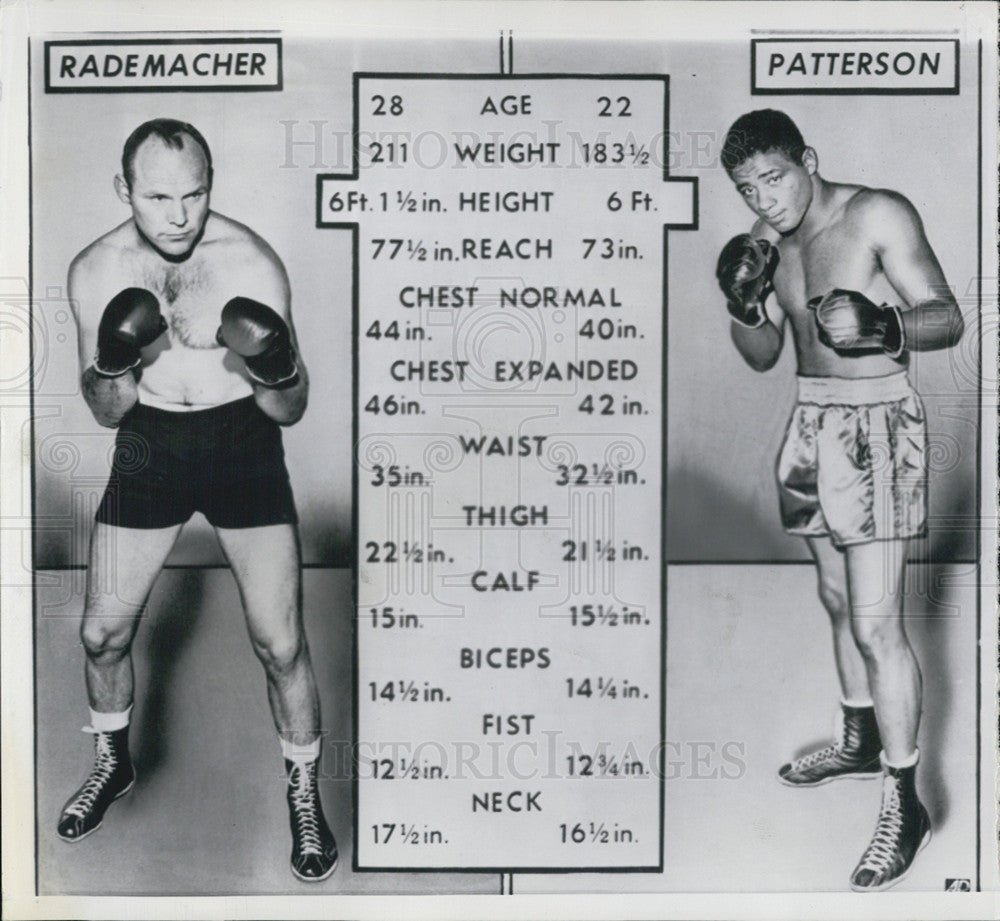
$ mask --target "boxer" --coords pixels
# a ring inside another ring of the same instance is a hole
[[[777,463],[781,517],[786,531],[804,537],[817,567],[819,597],[830,616],[844,723],[839,738],[831,745],[781,766],[779,776],[786,784],[806,788],[841,778],[883,778],[883,798],[873,837],[850,878],[853,890],[880,890],[899,882],[930,835],[930,821],[916,790],[917,732],[921,708],[921,673],[903,627],[902,590],[908,541],[926,533],[926,436],[923,406],[907,377],[908,352],[951,348],[963,334],[963,320],[913,205],[899,193],[822,179],[817,156],[786,113],[763,109],[742,115],[728,130],[721,159],[738,192],[757,219],[748,233],[733,238],[720,253],[715,273],[728,305],[734,346],[753,369],[765,372],[777,362],[789,326],[797,360],[798,398]]]
[[[289,281],[280,258],[253,230],[209,209],[213,172],[210,148],[195,127],[169,118],[141,124],[126,141],[115,191],[132,212],[130,218],[83,249],[69,269],[69,298],[78,326],[83,396],[99,424],[118,429],[112,473],[93,526],[81,633],[95,755],[94,768],[59,816],[57,831],[62,840],[78,842],[99,828],[108,805],[131,790],[135,777],[127,745],[133,698],[132,643],[150,590],[185,521],[198,510],[212,523],[238,585],[252,645],[264,668],[269,702],[285,761],[294,875],[305,882],[325,879],[336,869],[337,847],[322,810],[317,781],[320,735],[319,700],[302,620],[297,515],[283,455],[280,427],[297,423],[307,407],[308,381],[291,318]]]

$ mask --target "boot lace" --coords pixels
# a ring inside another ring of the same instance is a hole
[[[792,770],[797,771],[806,770],[824,763],[836,757],[840,754],[840,748],[838,744],[834,744],[818,750],[802,757],[796,760],[792,763]]]
[[[858,870],[868,869],[881,876],[890,870],[898,855],[898,846],[903,828],[903,816],[898,785],[892,778],[887,778],[879,816],[873,838],[861,859]]]
[[[315,779],[313,774],[316,767],[309,765],[294,764],[289,781],[291,802],[298,840],[301,854],[323,854],[319,825]]]
[[[117,767],[117,761],[112,746],[110,733],[87,730],[95,733],[95,766],[72,802],[65,808],[65,813],[84,818],[91,812],[95,803]]]

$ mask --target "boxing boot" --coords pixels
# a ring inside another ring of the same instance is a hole
[[[129,792],[134,783],[135,775],[128,749],[128,726],[110,732],[88,729],[95,735],[95,762],[92,770],[84,783],[67,803],[62,812],[57,827],[57,833],[63,840],[74,843],[83,839],[98,829],[102,823],[105,812],[112,802]]]
[[[833,744],[784,765],[778,770],[781,781],[792,786],[817,786],[838,778],[873,779],[882,771],[879,758],[882,746],[873,706],[857,707],[842,703],[842,725],[841,738]]]
[[[909,766],[896,768],[885,764],[884,755],[882,761],[884,773],[881,807],[873,837],[851,877],[851,887],[856,891],[877,891],[891,887],[900,881],[909,869],[916,855],[931,838],[931,828],[928,813],[918,797],[915,786],[916,762]]]
[[[325,820],[319,795],[317,779],[317,761],[303,763],[286,760],[285,764],[288,775],[287,797],[293,843],[291,858],[291,868],[294,875],[302,881],[311,882],[325,880],[334,872],[338,861],[338,851],[334,837]]]

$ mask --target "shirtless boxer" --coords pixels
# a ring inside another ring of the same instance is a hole
[[[763,372],[777,363],[788,322],[798,359],[798,399],[777,464],[781,515],[787,532],[805,537],[818,569],[818,594],[831,619],[835,658],[842,691],[843,732],[834,744],[784,765],[778,775],[790,786],[813,786],[838,778],[883,777],[882,804],[873,837],[850,878],[853,890],[876,891],[898,883],[930,835],[930,823],[915,786],[921,676],[902,621],[902,591],[908,540],[926,533],[926,435],[922,403],[907,378],[908,351],[949,348],[960,339],[963,320],[912,204],[895,192],[827,181],[818,174],[818,157],[786,114],[771,109],[745,113],[729,128],[721,159],[742,198],[758,218],[750,231],[731,240],[718,259],[717,277],[728,302],[733,343],[750,366]]]
[[[142,124],[126,141],[115,186],[119,198],[131,208],[132,217],[91,244],[74,259],[69,271],[69,297],[78,323],[83,395],[99,424],[118,428],[114,466],[92,535],[81,637],[86,653],[85,674],[96,753],[93,771],[64,809],[57,825],[60,838],[75,843],[99,828],[108,805],[131,789],[135,778],[126,740],[133,697],[132,642],[153,584],[186,519],[200,510],[214,527],[237,582],[253,647],[265,669],[268,696],[288,776],[287,794],[293,840],[292,871],[300,880],[313,881],[329,877],[337,862],[337,847],[323,814],[317,784],[319,749],[319,702],[301,615],[297,517],[283,455],[280,426],[298,422],[307,406],[308,382],[291,323],[289,279],[277,254],[250,229],[209,209],[213,171],[210,150],[197,129],[176,120],[158,119]]]

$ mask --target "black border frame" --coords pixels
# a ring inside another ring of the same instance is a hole
[[[316,176],[316,228],[347,229],[352,232],[352,439],[356,450],[359,426],[358,407],[359,360],[358,355],[359,318],[359,221],[327,221],[323,219],[324,184],[328,181],[357,181],[360,177],[359,155],[360,141],[360,84],[363,79],[402,80],[520,81],[543,80],[660,81],[664,90],[663,135],[669,137],[670,111],[670,77],[666,74],[599,74],[559,73],[555,74],[374,72],[357,70],[353,75],[352,169],[345,173],[321,173]],[[658,860],[656,866],[614,867],[517,867],[513,866],[433,867],[361,866],[358,861],[359,834],[358,811],[359,792],[357,762],[352,769],[352,797],[354,814],[352,865],[355,872],[431,872],[524,874],[617,873],[662,873],[664,869],[665,819],[665,773],[659,764],[659,827]],[[665,445],[667,432],[668,230],[698,230],[698,177],[670,177],[668,156],[664,156],[661,181],[686,183],[692,186],[692,222],[663,222],[662,329],[661,435]],[[660,748],[666,743],[667,549],[666,545],[667,453],[665,449],[661,456],[660,579]],[[358,738],[359,719],[358,580],[358,465],[352,464],[352,598],[354,606],[352,621],[352,678],[354,685],[352,724],[354,738]]]
[[[824,95],[958,95],[960,91],[960,71],[961,47],[959,39],[945,39],[916,36],[909,38],[893,38],[853,37],[846,35],[839,37],[819,38],[806,36],[799,38],[755,38],[750,40],[750,92],[752,96],[763,95],[790,95],[799,96]],[[869,87],[785,88],[762,88],[757,85],[757,44],[762,43],[829,44],[860,43],[869,42],[883,44],[894,43],[911,43],[920,41],[954,45],[955,79],[952,87],[893,87],[887,88]]]
[[[283,46],[281,37],[265,36],[258,38],[221,36],[210,38],[168,38],[136,39],[60,40],[44,41],[44,93],[57,95],[111,93],[232,92],[274,92],[283,90]],[[53,87],[51,83],[49,48],[56,47],[139,46],[211,45],[274,44],[277,54],[277,83],[273,85],[236,84],[230,85],[209,84],[176,86],[166,85],[147,86]]]

